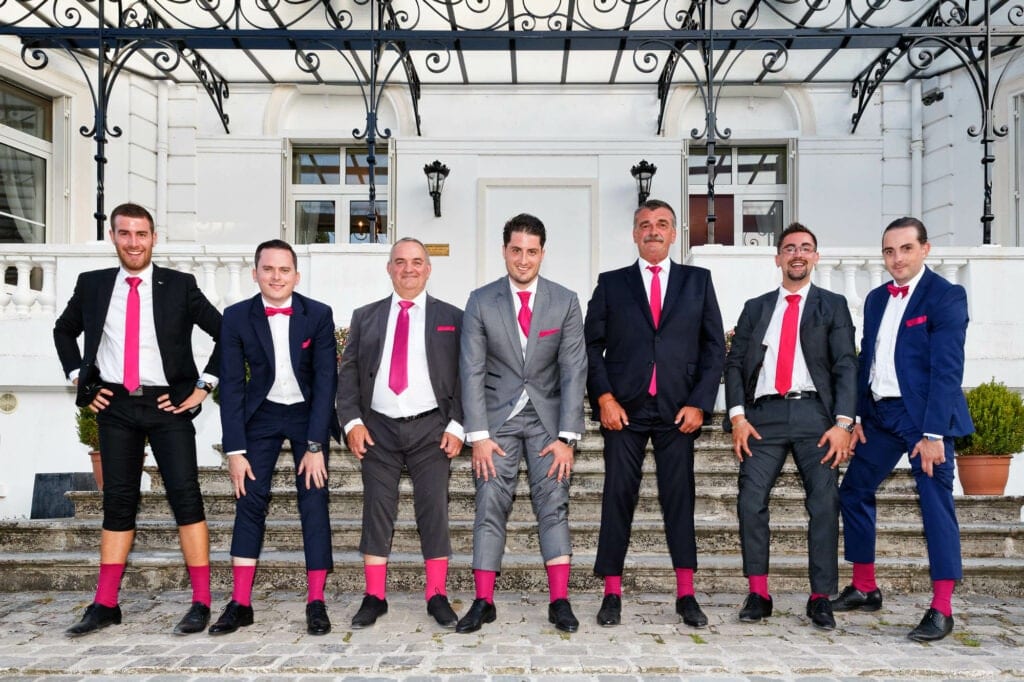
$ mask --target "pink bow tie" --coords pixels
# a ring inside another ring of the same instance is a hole
[[[909,285],[901,286],[897,286],[892,284],[888,284],[887,288],[889,292],[892,297],[907,297],[909,293]]]
[[[278,314],[288,315],[288,316],[292,315],[293,310],[292,307],[275,308],[269,306],[265,308],[266,316],[269,317]]]

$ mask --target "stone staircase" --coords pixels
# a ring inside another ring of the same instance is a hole
[[[101,519],[101,493],[70,492],[76,511],[72,519],[0,521],[0,590],[92,590],[95,584]],[[744,592],[735,509],[737,464],[726,435],[718,427],[706,427],[696,450],[697,507],[696,520],[699,553],[698,590],[705,592]],[[1024,526],[1019,519],[1024,497],[961,497],[957,499],[966,574],[960,592],[1024,596]],[[897,470],[879,491],[879,579],[885,589],[905,592],[929,590],[925,545],[910,471]],[[188,583],[158,470],[148,467],[153,489],[142,494],[137,537],[123,584],[126,588],[151,590],[184,589]],[[291,451],[284,450],[279,461],[257,584],[261,588],[304,589],[305,581]],[[362,494],[358,461],[335,443],[330,456],[331,511],[336,568],[328,583],[331,588],[359,594],[364,584],[358,551]],[[601,436],[591,427],[581,444],[572,483],[570,515],[575,553],[572,590],[598,590],[601,582],[591,574],[599,527],[603,473]],[[773,491],[771,584],[774,590],[807,590],[806,527],[803,493],[795,467],[789,462]],[[653,457],[648,456],[623,583],[629,591],[672,592],[674,579],[665,544],[655,483]],[[511,518],[499,590],[547,590],[525,478],[522,474]],[[453,460],[450,484],[450,510],[453,551],[449,588],[470,592],[474,491],[467,453]],[[210,530],[214,587],[230,589],[230,547],[234,502],[225,465],[200,468]],[[414,592],[422,588],[422,562],[412,510],[412,484],[404,478],[401,486],[400,513],[389,571],[389,589]],[[848,565],[841,563],[841,582],[848,574]]]

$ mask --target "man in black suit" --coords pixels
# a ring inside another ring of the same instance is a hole
[[[757,622],[772,614],[773,602],[768,589],[769,549],[769,496],[788,454],[792,452],[804,486],[809,520],[807,539],[811,592],[805,612],[816,627],[831,630],[836,627],[828,596],[838,591],[838,466],[848,458],[856,401],[856,361],[853,324],[845,298],[811,284],[811,274],[819,258],[815,234],[801,224],[793,223],[780,234],[775,262],[782,271],[782,287],[745,302],[725,365],[726,402],[729,410],[724,429],[732,432],[733,449],[740,462],[737,504],[744,573],[749,581],[749,594],[738,616],[742,622]]]
[[[361,462],[364,489],[363,530],[359,549],[364,558],[365,596],[351,623],[354,628],[370,627],[388,610],[386,598],[387,563],[398,511],[400,475],[404,466],[413,481],[415,514],[425,566],[427,611],[442,627],[453,628],[458,620],[446,596],[448,558],[451,552],[448,522],[448,487],[450,460],[461,452],[464,436],[458,360],[463,311],[424,292],[432,269],[428,252],[419,240],[403,237],[393,245],[387,266],[395,293],[354,311],[339,372],[337,409],[349,449]]]
[[[326,575],[333,567],[327,484],[327,457],[331,433],[339,437],[334,409],[337,374],[337,351],[331,307],[293,291],[300,280],[296,255],[289,243],[276,239],[260,243],[255,252],[253,277],[261,293],[225,309],[221,335],[220,414],[223,434],[222,445],[228,459],[229,474],[237,501],[231,549],[233,576],[233,595],[221,617],[209,629],[211,635],[228,634],[253,623],[251,599],[254,576],[263,541],[274,473],[285,438],[290,442],[296,469],[295,482],[302,530],[308,589],[306,611],[307,631],[313,635],[324,635],[332,630],[324,599]]]
[[[667,203],[649,199],[634,212],[633,237],[641,258],[630,266],[601,274],[586,313],[585,332],[589,362],[588,393],[595,420],[600,420],[604,441],[605,474],[601,526],[594,573],[605,578],[605,596],[597,617],[600,626],[618,625],[621,617],[621,578],[639,491],[646,445],[653,441],[659,494],[669,549],[677,580],[676,611],[690,627],[704,627],[708,621],[694,595],[693,574],[698,564],[694,528],[695,491],[693,449],[706,415],[712,413],[722,373],[725,348],[722,321],[709,270],[673,263],[668,255],[676,237],[675,213]]]
[[[196,325],[217,341],[222,317],[201,292],[193,276],[151,264],[156,235],[152,217],[146,209],[131,203],[118,206],[112,211],[110,237],[117,250],[120,267],[81,273],[71,299],[54,326],[54,339],[58,356],[69,379],[77,385],[76,405],[89,406],[97,415],[104,482],[99,581],[96,596],[80,622],[67,630],[67,636],[79,636],[122,621],[118,601],[119,586],[134,537],[145,446],[147,439],[165,482],[167,497],[179,528],[180,542],[193,587],[193,606],[173,630],[177,635],[202,631],[209,621],[210,589],[208,532],[199,484],[193,419],[213,387],[219,367],[219,347],[215,347],[201,379],[192,354],[192,330]],[[77,338],[84,332],[84,352],[79,349]]]

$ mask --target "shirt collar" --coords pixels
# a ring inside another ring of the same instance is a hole
[[[662,268],[661,272],[666,272],[670,269],[671,263],[671,257],[667,257],[659,263],[651,263],[642,258],[638,258],[638,266],[642,273],[645,272],[647,267],[652,266],[658,266]]]
[[[518,292],[527,291],[531,293],[531,297],[536,294],[538,281],[539,281],[539,276],[533,280],[529,286],[524,289],[515,285],[510,276],[508,279],[509,285],[514,297],[518,297]]]
[[[809,282],[796,291],[790,291],[781,286],[779,288],[778,301],[784,301],[786,296],[795,294],[801,296],[801,304],[805,303],[808,295],[811,283]]]
[[[125,270],[123,266],[119,267],[117,278],[118,282],[124,282],[126,277],[138,277],[141,279],[142,283],[151,284],[153,277],[153,266],[151,262],[144,270],[134,275]]]
[[[425,289],[412,299],[404,299],[395,292],[392,293],[391,307],[398,307],[400,301],[405,300],[412,300],[414,307],[424,308],[427,295]]]
[[[927,268],[925,266],[905,285],[909,287],[907,297],[906,295],[906,300],[909,300],[915,292],[917,286],[920,282]]]
[[[271,307],[272,308],[287,308],[292,306],[293,299],[291,295],[282,305],[273,305],[269,302],[261,294],[261,300],[265,308]]]

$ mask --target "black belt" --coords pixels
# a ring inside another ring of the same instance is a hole
[[[439,408],[435,408],[415,415],[403,417],[396,417],[390,418],[397,422],[409,422],[421,419],[429,416],[439,411]]]
[[[889,402],[902,400],[902,398],[898,396],[896,397],[885,397],[879,398],[875,400],[876,403],[885,402]]]
[[[764,402],[779,400],[790,400],[813,399],[817,399],[819,394],[815,391],[791,391],[784,394],[768,394],[756,399],[753,404],[756,406]]]
[[[128,397],[157,396],[169,393],[171,387],[165,386],[140,386],[129,392],[123,385],[104,382],[99,383],[104,388],[111,390],[116,397]]]

